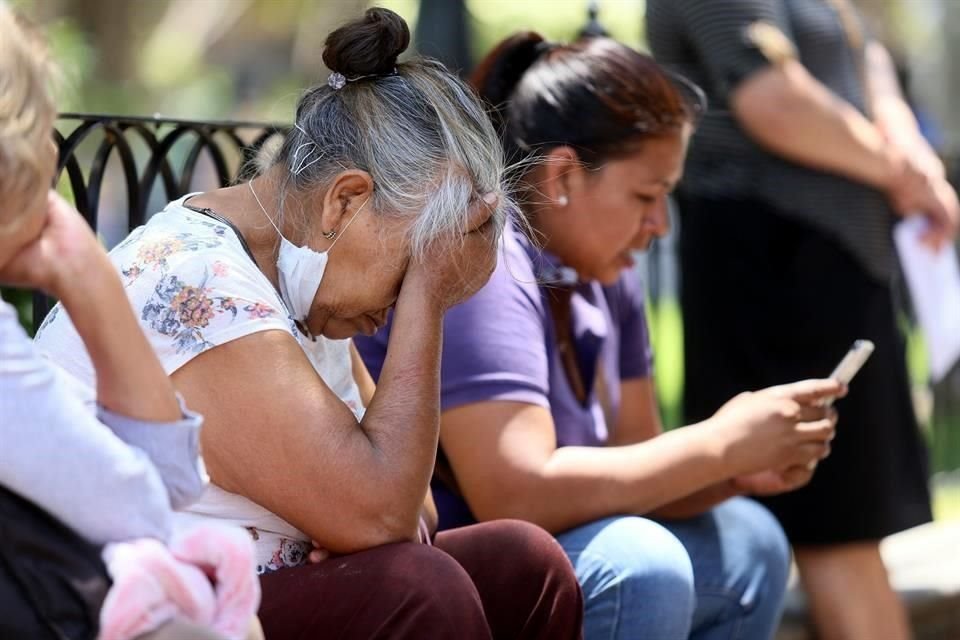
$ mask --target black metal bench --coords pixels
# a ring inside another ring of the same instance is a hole
[[[199,121],[152,117],[69,114],[61,114],[54,135],[59,148],[58,181],[65,180],[71,191],[73,203],[94,230],[102,231],[103,214],[124,213],[123,236],[145,222],[149,213],[160,210],[164,204],[193,190],[205,190],[227,185],[250,175],[255,157],[274,138],[279,139],[286,131],[289,125],[231,121]],[[52,306],[52,299],[38,293],[33,296],[33,325],[35,330]],[[126,201],[123,207],[105,207],[105,194],[112,200],[122,194]]]

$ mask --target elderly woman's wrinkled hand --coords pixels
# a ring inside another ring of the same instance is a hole
[[[405,278],[403,287],[415,286],[428,296],[439,311],[443,312],[473,295],[488,281],[496,265],[496,227],[494,216],[500,198],[495,192],[476,199],[468,216],[464,234],[445,240],[436,241],[422,260],[412,262]]]

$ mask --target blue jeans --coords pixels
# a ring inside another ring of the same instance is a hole
[[[768,640],[776,631],[789,572],[790,550],[783,532],[774,517],[762,506],[747,498],[734,498],[695,518],[660,523],[642,517],[620,516],[596,521],[556,536],[573,564],[584,593],[585,607],[585,640],[683,640]]]

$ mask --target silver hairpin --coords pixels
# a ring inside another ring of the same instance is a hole
[[[338,72],[334,72],[329,75],[327,82],[328,84],[333,90],[340,90],[345,86],[347,82],[347,78],[342,74]]]
[[[336,91],[342,89],[346,84],[370,78],[379,78],[399,75],[395,66],[391,71],[384,73],[374,73],[351,77],[347,77],[343,74],[338,72],[333,72],[328,76],[327,83],[332,89]]]
[[[314,143],[307,143],[300,146],[294,154],[293,165],[291,171],[294,175],[298,175],[307,168],[321,159],[323,154],[318,152],[317,152],[315,157],[307,162],[308,158],[310,158],[311,154],[310,152],[305,153],[298,165],[296,158],[300,148],[307,146],[317,147]]]
[[[318,149],[318,145],[310,139],[309,134],[297,123],[293,126],[309,140],[301,144],[294,151],[290,165],[292,174],[298,175],[304,170],[321,159],[323,155]],[[316,157],[310,159],[315,152]],[[299,157],[302,150],[303,156]]]

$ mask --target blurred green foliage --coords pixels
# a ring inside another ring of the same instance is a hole
[[[14,7],[43,26],[64,74],[59,96],[61,111],[137,114],[161,113],[171,117],[288,120],[299,92],[324,74],[320,57],[323,35],[339,23],[360,13],[369,3],[390,8],[404,16],[415,30],[420,11],[418,0],[385,0],[373,3],[362,0],[129,0],[13,0]],[[466,4],[471,50],[476,61],[499,40],[521,29],[534,29],[552,40],[571,40],[587,21],[587,0],[467,0]],[[644,0],[606,0],[601,3],[600,20],[613,36],[633,46],[641,45]]]
[[[472,49],[475,59],[479,59],[500,40],[519,30],[527,29],[537,31],[551,40],[568,41],[574,39],[581,28],[586,24],[588,2],[581,0],[538,1],[494,0],[473,0],[467,3],[472,20]],[[601,3],[600,21],[613,37],[631,46],[638,47],[643,43],[643,19],[645,4],[643,0],[607,0]]]

